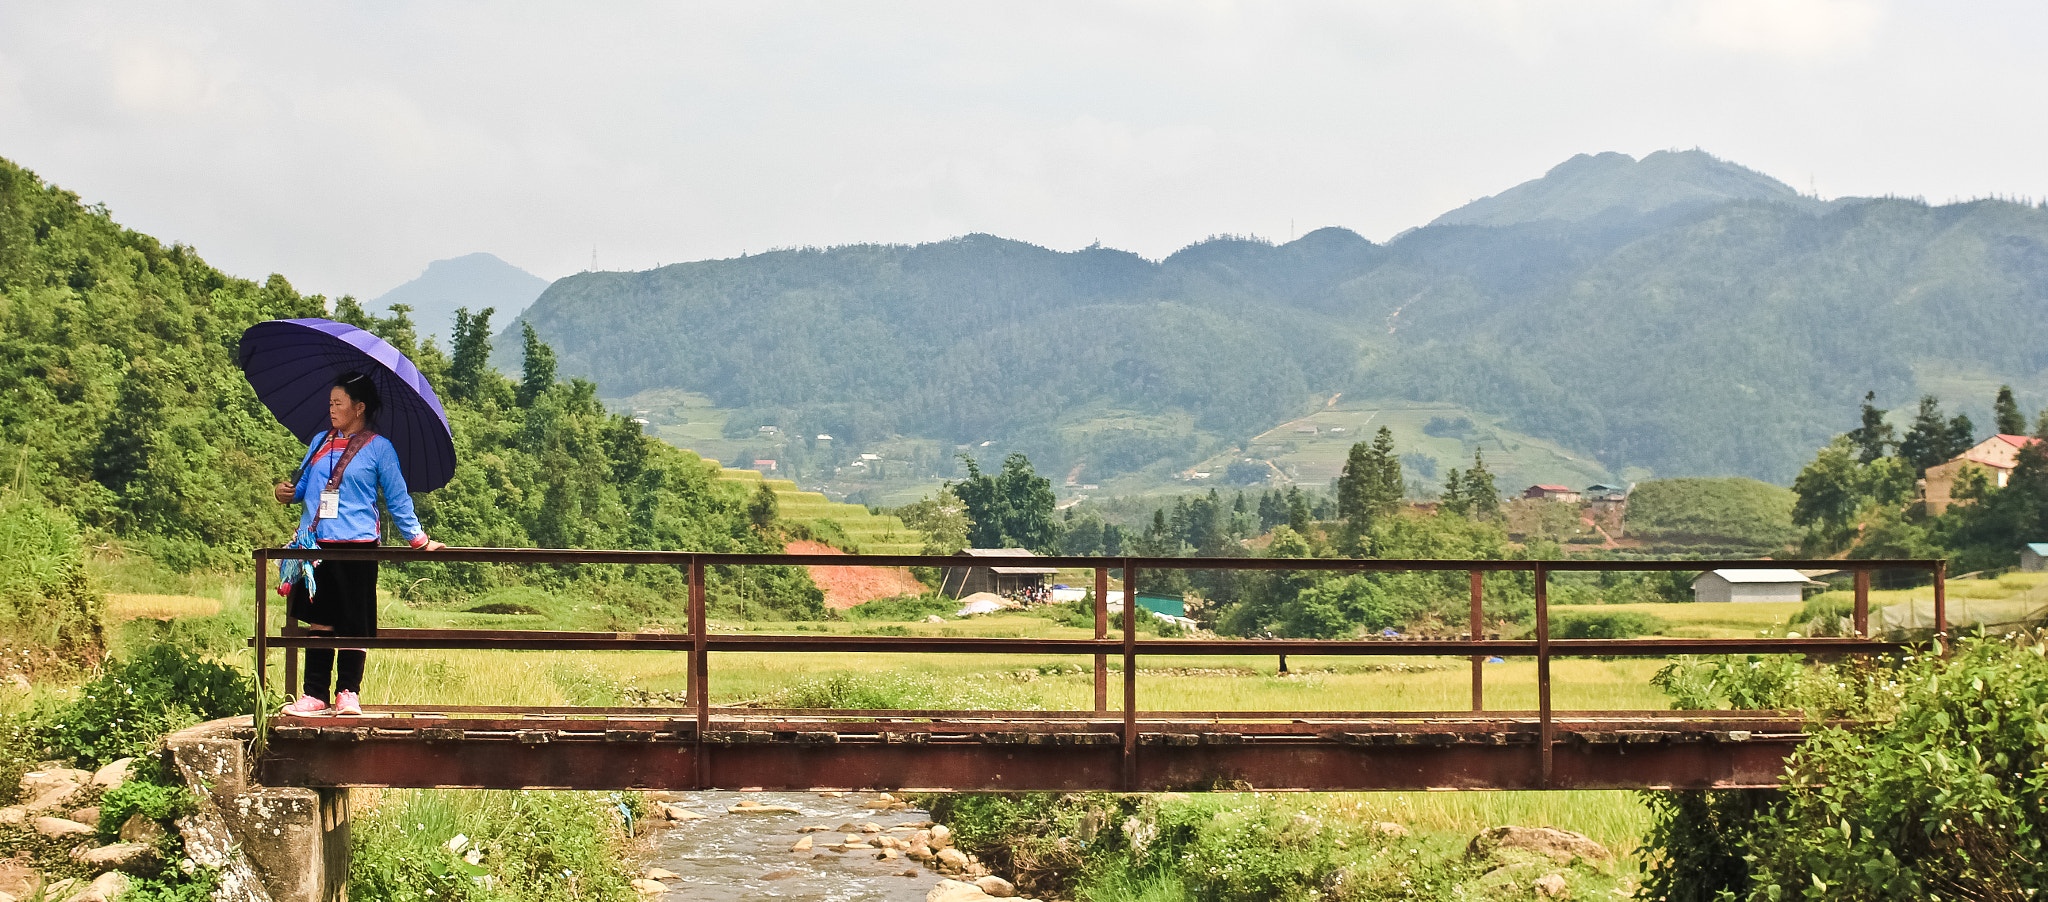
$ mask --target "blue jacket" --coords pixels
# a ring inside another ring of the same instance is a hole
[[[406,540],[416,545],[426,537],[419,523],[393,445],[380,434],[365,445],[349,463],[339,487],[338,517],[320,520],[314,538],[329,541],[359,541],[380,539],[379,520],[375,505],[380,488],[385,500],[385,505]],[[300,523],[302,528],[312,523],[318,507],[318,497],[343,454],[343,442],[337,440],[323,452],[319,446],[326,441],[329,433],[323,430],[309,447],[307,461],[294,493],[294,500],[304,505]]]

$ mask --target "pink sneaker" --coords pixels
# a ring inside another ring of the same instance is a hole
[[[305,716],[321,716],[328,713],[328,704],[320,699],[307,695],[302,695],[299,699],[282,707],[281,712],[286,715]]]
[[[364,713],[356,692],[344,690],[338,693],[334,711],[335,715],[350,716],[360,716]]]

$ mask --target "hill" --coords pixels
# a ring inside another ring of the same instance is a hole
[[[1573,160],[1543,178],[1381,245],[1331,227],[1282,245],[1227,236],[1201,241],[1157,262],[1100,246],[1064,253],[982,234],[918,246],[855,245],[678,264],[643,273],[585,273],[555,282],[522,318],[560,351],[563,372],[595,377],[621,396],[666,389],[695,393],[723,412],[723,437],[748,454],[790,461],[779,474],[813,483],[846,471],[849,454],[896,441],[914,458],[895,470],[948,478],[954,452],[1026,452],[1042,471],[1099,483],[1137,472],[1161,479],[1247,446],[1255,436],[1313,412],[1332,397],[1456,405],[1620,476],[1744,476],[1786,484],[1815,448],[1850,425],[1865,390],[1898,407],[1930,389],[2012,383],[2029,409],[2048,401],[2048,348],[2018,329],[2048,303],[2048,210],[1990,200],[1939,206],[1897,198],[1812,201],[1766,177],[1697,152]],[[517,322],[497,342],[500,366],[516,366]],[[1977,420],[1989,396],[1962,405]],[[765,434],[784,436],[776,448],[755,444]],[[809,437],[833,435],[829,454]]]
[[[1821,202],[1805,197],[1778,180],[1696,150],[1654,152],[1639,161],[1617,152],[1574,156],[1541,177],[1443,214],[1429,224],[1502,226],[1547,220],[1582,221],[1605,215],[1637,215],[1675,208],[1696,208],[1749,199],[1812,209],[1824,206]]]
[[[444,347],[453,332],[455,310],[465,308],[474,313],[492,307],[498,322],[509,320],[525,310],[548,286],[547,280],[532,275],[488,253],[476,253],[434,262],[419,276],[375,298],[367,308],[379,312],[396,303],[411,306],[413,318],[422,336],[433,335]]]

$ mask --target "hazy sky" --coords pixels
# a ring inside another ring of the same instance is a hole
[[[1216,232],[1275,238],[1338,224],[1380,241],[1460,204],[1534,177],[1575,153],[1699,147],[1825,196],[1893,193],[1930,199],[2048,194],[2048,125],[2038,93],[2048,82],[2048,7],[2034,2],[1911,3],[1877,0],[1390,0],[1386,2],[785,3],[233,2],[44,3],[0,2],[0,154],[112,210],[125,224],[196,249],[236,276],[283,272],[303,291],[372,297],[414,276],[431,260],[487,250],[548,279],[587,268],[629,269],[789,246],[928,241],[978,230],[1068,250],[1098,241],[1156,258]]]

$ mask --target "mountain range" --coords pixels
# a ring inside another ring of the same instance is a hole
[[[1042,469],[1088,466],[1092,475],[1191,463],[1310,411],[1333,397],[1453,403],[1595,459],[1612,472],[1753,477],[1785,484],[1822,443],[1851,426],[1866,390],[1887,406],[1907,406],[1930,390],[1979,420],[1998,384],[2011,383],[2028,405],[2048,397],[2048,347],[2029,328],[2048,306],[2048,209],[1991,199],[1937,206],[1902,197],[1820,200],[1702,151],[1576,156],[1539,178],[1469,204],[1382,244],[1330,227],[1278,246],[1251,238],[1212,237],[1157,261],[1098,246],[1066,253],[978,233],[938,243],[789,250],[626,273],[585,273],[555,281],[496,341],[499,365],[516,366],[522,320],[557,351],[562,373],[595,378],[613,398],[663,388],[703,394],[741,421],[871,443],[895,435],[1027,451]]]

